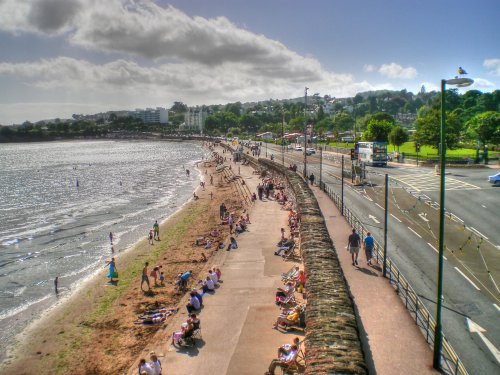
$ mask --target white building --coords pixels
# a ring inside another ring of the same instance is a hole
[[[137,109],[133,112],[129,112],[129,115],[135,118],[142,120],[143,123],[151,123],[168,124],[168,111],[164,108],[158,107],[155,109],[151,108],[141,109]]]
[[[200,108],[196,107],[194,108],[188,108],[188,110],[185,114],[185,123],[180,126],[181,130],[186,130],[196,132],[203,134],[204,127],[206,118],[208,117],[208,113]]]

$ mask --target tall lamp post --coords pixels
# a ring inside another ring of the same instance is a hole
[[[441,113],[440,136],[440,159],[439,163],[440,167],[440,199],[439,222],[439,246],[438,251],[439,255],[438,262],[438,279],[436,323],[434,340],[433,363],[433,367],[438,370],[441,370],[441,354],[443,341],[442,328],[442,315],[441,317],[443,297],[442,298],[443,280],[444,250],[444,235],[445,213],[445,174],[446,152],[446,128],[445,105],[445,96],[446,84],[461,87],[466,87],[472,84],[474,81],[468,78],[457,78],[447,80],[441,79]]]
[[[309,88],[305,87],[305,101],[304,114],[305,118],[304,129],[304,166],[303,175],[307,180],[307,155],[306,151],[307,147],[307,92]]]

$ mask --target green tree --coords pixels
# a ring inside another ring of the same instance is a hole
[[[325,118],[325,114],[323,108],[323,107],[321,104],[318,109],[318,111],[316,117],[316,121],[318,122],[324,119]]]
[[[367,126],[367,130],[363,134],[363,140],[369,141],[388,142],[388,136],[392,129],[394,125],[386,120],[377,120],[371,119]]]
[[[408,141],[409,137],[408,133],[405,129],[400,126],[396,126],[395,128],[394,126],[388,136],[389,142],[393,145],[397,147],[397,148],[399,152],[399,146],[403,144]]]
[[[249,134],[255,134],[258,130],[263,124],[260,118],[252,114],[243,114],[239,119],[240,128],[245,132]]]
[[[439,150],[440,138],[440,132],[441,114],[439,110],[434,109],[427,112],[421,117],[417,117],[417,122],[416,131],[414,137],[415,142],[424,145],[430,145]],[[456,148],[459,142],[462,129],[462,123],[456,113],[453,112],[446,115],[446,144],[447,148],[452,149]]]
[[[476,139],[480,141],[484,144],[491,143],[496,144],[500,144],[500,113],[493,111],[489,111],[477,115],[467,122],[466,124],[468,131],[474,135]]]
[[[173,105],[170,109],[171,112],[178,113],[186,113],[188,108],[187,105],[182,102],[175,101]]]
[[[343,131],[352,130],[354,129],[354,120],[352,116],[347,112],[344,111],[336,114],[333,119],[333,128],[339,132]]]
[[[230,112],[218,112],[214,114],[209,116],[208,116],[205,123],[205,128],[210,135],[214,129],[218,129],[221,134],[227,133],[228,129],[233,127],[237,127],[238,123],[238,117],[234,114]]]

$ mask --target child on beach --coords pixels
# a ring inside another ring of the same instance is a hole
[[[154,243],[154,237],[153,230],[150,230],[148,236],[148,240],[151,245],[155,244]]]
[[[160,285],[163,286],[164,286],[164,283],[165,277],[163,272],[160,272],[160,278],[159,276],[160,281]]]

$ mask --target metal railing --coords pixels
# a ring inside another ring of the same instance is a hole
[[[399,270],[392,260],[388,257],[386,261],[387,271],[387,277],[392,285],[395,289],[418,326],[426,339],[427,343],[432,347],[434,342],[435,324],[434,319],[409,283]],[[441,364],[443,372],[447,374],[460,375],[469,375],[462,362],[447,339],[443,336],[443,348],[441,354]],[[342,214],[348,222],[360,235],[363,240],[368,231],[361,222],[346,205],[344,201]],[[333,189],[323,182],[320,187],[332,200],[339,210],[342,210],[342,200],[340,196],[333,191]],[[375,240],[374,249],[374,254],[380,265],[384,262],[383,246]]]

